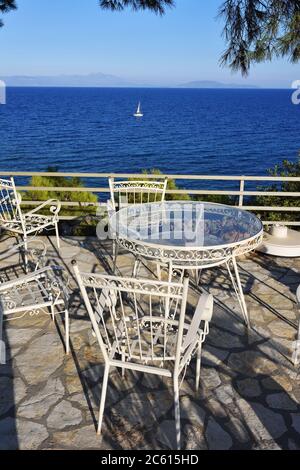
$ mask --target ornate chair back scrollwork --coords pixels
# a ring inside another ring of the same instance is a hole
[[[25,249],[27,252],[27,247],[28,237],[33,236],[45,230],[54,229],[56,234],[57,247],[60,247],[59,231],[58,230],[59,214],[61,207],[60,201],[53,199],[44,202],[34,209],[28,212],[23,213],[21,208],[22,196],[17,192],[13,178],[8,179],[0,179],[0,227],[22,237],[25,245]],[[27,268],[27,258],[25,258],[25,263]]]
[[[16,190],[13,178],[8,180],[0,179],[0,223],[9,229],[10,225],[12,229],[21,224],[23,230],[24,226],[22,218],[22,214],[20,206],[21,200],[21,196]]]
[[[213,296],[205,294],[201,296],[191,319],[187,313],[187,297],[189,280],[186,276],[181,283],[165,282],[146,279],[128,278],[80,272],[77,263],[73,261],[74,272],[97,339],[105,362],[105,369],[99,415],[98,434],[101,430],[109,371],[112,366],[124,370],[129,369],[172,378],[175,401],[177,446],[180,447],[180,437],[179,380],[184,378],[186,369],[194,355],[197,355],[196,389],[199,387],[201,350],[205,338],[209,331],[209,323],[212,317],[213,307]]]
[[[117,181],[113,178],[109,178],[109,183],[111,199],[110,204],[113,212],[114,212],[130,205],[134,205],[148,203],[155,203],[164,202],[167,188],[168,181],[167,177],[163,180],[159,181],[145,180],[147,181]],[[113,270],[115,271],[118,253],[118,247],[115,240],[113,240],[113,252],[114,266]],[[133,272],[137,271],[138,260],[136,260]]]
[[[164,202],[167,186],[167,178],[161,181],[115,181],[114,178],[109,178],[109,183],[112,205],[115,211],[131,204],[140,204],[154,202]]]

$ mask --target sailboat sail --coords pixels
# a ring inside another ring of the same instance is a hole
[[[143,113],[141,111],[141,104],[139,101],[136,113],[133,115],[136,117],[143,117]]]

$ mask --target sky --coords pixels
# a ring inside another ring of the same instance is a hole
[[[98,0],[17,0],[18,10],[2,16],[6,26],[0,29],[0,76],[21,75],[45,75],[102,73],[114,75],[139,84],[165,85],[170,86],[196,80],[215,80],[227,83],[250,84],[266,87],[290,87],[292,82],[300,78],[300,64],[294,65],[285,60],[277,60],[255,66],[246,80],[239,74],[234,74],[227,68],[220,68],[219,59],[225,47],[221,34],[223,22],[215,17],[223,0],[176,0],[176,8],[169,9],[165,16],[161,17],[149,12],[133,12],[129,9],[122,12],[110,12],[101,10],[98,5]]]

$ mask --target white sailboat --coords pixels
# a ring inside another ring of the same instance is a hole
[[[141,103],[139,102],[137,110],[135,114],[134,113],[134,117],[143,117],[143,113],[141,111]]]

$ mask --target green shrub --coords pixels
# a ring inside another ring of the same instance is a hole
[[[79,206],[62,206],[60,213],[60,217],[71,216],[76,219],[65,222],[61,220],[60,224],[66,233],[77,235],[82,235],[87,233],[91,234],[95,234],[95,228],[97,224],[96,215],[97,208],[94,204],[98,202],[97,195],[86,191],[78,192],[59,191],[48,189],[43,191],[33,190],[22,192],[22,201],[45,201],[51,199],[57,199],[62,202],[78,202]],[[59,187],[63,188],[72,187],[84,187],[83,181],[77,177],[68,178],[63,176],[52,176],[33,176],[30,181],[29,185],[33,187]],[[58,171],[58,168],[50,167],[45,170],[50,173]],[[22,207],[25,211],[31,210],[33,206],[24,204]],[[47,214],[47,209],[43,212]],[[80,206],[81,203],[85,205]]]
[[[280,196],[257,196],[255,200],[255,205],[262,206],[295,207],[300,207],[300,198]],[[300,158],[295,162],[285,160],[281,163],[268,170],[268,175],[276,177],[300,177]],[[300,221],[300,212],[286,212],[284,211],[280,212],[276,211],[272,212],[260,212],[262,219],[266,221]],[[287,192],[300,192],[300,182],[276,182],[269,185],[262,186],[257,188],[260,191],[276,192],[280,191]]]
[[[194,197],[194,200],[199,201],[215,203],[229,205],[237,205],[238,198],[235,196],[219,195],[215,195],[211,194],[213,195],[199,195]]]

